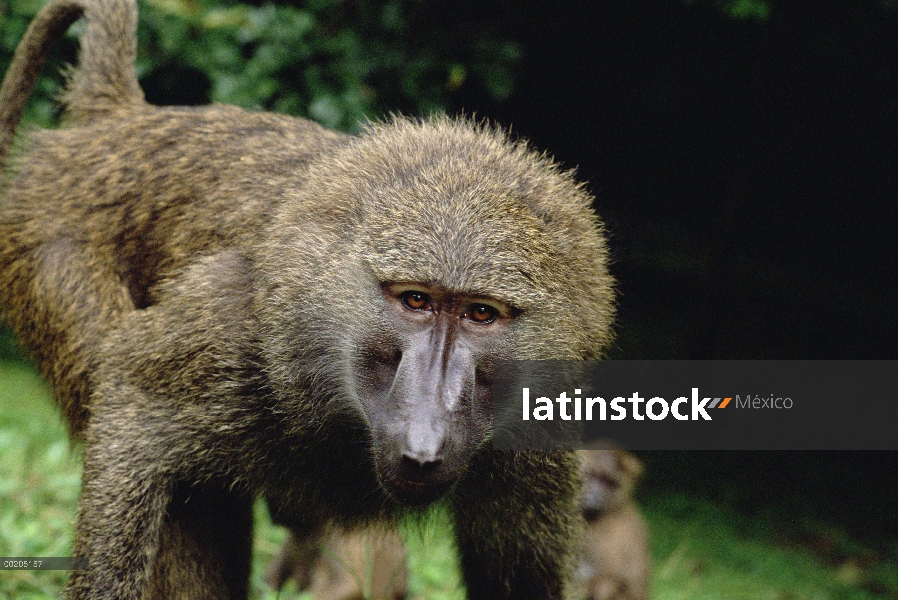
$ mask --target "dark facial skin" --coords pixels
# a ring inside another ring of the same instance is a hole
[[[583,493],[581,500],[581,507],[584,518],[589,522],[593,522],[631,498],[633,489],[641,474],[643,468],[637,458],[622,450],[603,448],[580,450]]]
[[[392,332],[388,343],[378,342],[377,359],[366,361],[365,387],[360,395],[365,413],[371,424],[376,470],[381,482],[390,493],[407,503],[415,505],[425,504],[441,496],[460,478],[471,455],[482,442],[489,431],[490,389],[483,368],[485,360],[502,341],[511,325],[515,311],[509,305],[495,299],[456,293],[438,287],[404,283],[384,284],[383,324]]]
[[[592,522],[602,515],[610,506],[614,505],[616,496],[621,485],[611,474],[604,472],[587,471],[583,475],[583,496],[581,504],[584,517],[588,522]]]

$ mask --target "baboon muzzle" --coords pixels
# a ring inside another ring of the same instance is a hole
[[[465,425],[474,383],[475,363],[472,353],[461,344],[435,329],[412,341],[411,347],[403,355],[386,403],[394,413],[395,423],[390,432],[393,460],[397,461],[396,472],[399,486],[425,490],[446,488],[456,480],[467,462],[470,432]]]

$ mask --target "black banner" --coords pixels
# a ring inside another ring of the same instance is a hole
[[[87,557],[0,557],[0,570],[88,570],[88,561]]]
[[[590,440],[609,439],[632,450],[898,450],[898,361],[507,361],[497,365],[494,387],[494,447],[501,449],[537,449],[578,448]]]

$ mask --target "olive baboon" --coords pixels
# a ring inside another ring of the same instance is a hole
[[[582,510],[587,523],[576,575],[577,582],[587,600],[648,600],[650,572],[649,542],[647,526],[632,497],[633,490],[642,472],[642,465],[636,457],[622,450],[606,448],[602,449],[581,450],[583,486]]]
[[[266,574],[266,582],[275,589],[280,589],[286,580],[292,578],[298,583],[299,589],[309,591],[316,600],[398,600],[406,597],[408,573],[405,558],[405,547],[402,539],[394,528],[380,529],[367,528],[347,532],[335,531],[326,536],[314,555],[304,554],[299,546],[292,539],[285,543]]]
[[[229,107],[167,108],[146,105],[134,74],[136,8],[132,0],[52,0],[28,29],[0,90],[0,158],[5,158],[25,101],[53,41],[81,14],[86,20],[78,69],[72,72],[64,96],[66,127],[31,134],[7,184],[0,216],[0,309],[55,389],[74,436],[84,438],[86,458],[74,552],[88,557],[92,568],[72,574],[69,598],[245,598],[248,589],[252,498],[262,494],[298,540],[314,540],[329,522],[351,527],[390,519],[444,497],[450,507],[468,595],[472,598],[560,598],[573,560],[571,542],[578,530],[579,467],[574,453],[500,453],[490,449],[492,369],[496,359],[585,359],[598,357],[609,339],[613,291],[601,229],[584,188],[545,157],[493,127],[443,117],[421,120],[399,118],[367,126],[359,136],[342,136],[305,120]]]

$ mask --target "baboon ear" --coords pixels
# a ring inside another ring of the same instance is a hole
[[[633,455],[623,450],[617,450],[616,452],[619,465],[622,472],[632,478],[634,483],[640,479],[644,471],[644,467],[641,461]]]

